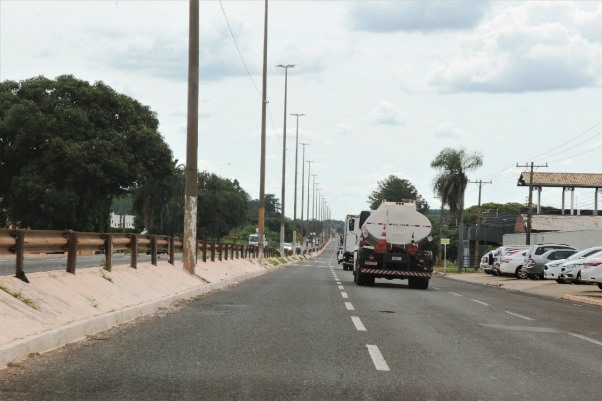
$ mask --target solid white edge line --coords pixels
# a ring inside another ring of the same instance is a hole
[[[463,295],[453,292],[450,291],[449,293],[456,296],[460,297]]]
[[[366,329],[362,322],[361,322],[360,318],[356,316],[352,316],[351,318],[355,326],[358,331],[366,331]]]
[[[346,299],[347,297],[348,299],[348,294],[345,292],[341,292],[342,297]]]
[[[475,299],[471,299],[471,301],[478,303],[485,306],[489,306],[490,305],[486,303]]]
[[[515,313],[509,311],[505,311],[505,313],[521,318],[527,320],[532,321],[535,319],[525,316]]]
[[[568,334],[575,337],[579,338],[597,345],[602,346],[602,342],[596,340],[585,336],[574,333],[570,333],[570,331]]]
[[[390,371],[389,367],[377,346],[375,345],[366,345],[367,347],[373,362],[377,370],[382,371]]]
[[[347,310],[355,310],[355,309],[352,304],[351,302],[345,302],[345,307],[346,305]]]
[[[432,286],[429,288],[436,290],[440,290],[440,288],[436,287],[432,287]]]

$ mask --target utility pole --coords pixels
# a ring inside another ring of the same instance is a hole
[[[265,171],[266,149],[266,116],[267,94],[267,46],[268,24],[268,0],[265,0],[264,32],[263,67],[262,100],[262,115],[261,138],[260,176],[260,190],[258,210],[258,255],[260,263],[264,257],[264,247],[265,205]]]
[[[310,223],[310,212],[309,214],[310,208],[310,188],[311,168],[311,163],[314,161],[307,161],[308,165],[308,175],[307,196],[307,222],[308,220],[307,229],[307,234],[309,239],[310,226],[309,221]]]
[[[475,183],[479,185],[478,201],[477,216],[477,221],[475,229],[475,255],[474,265],[478,270],[479,263],[481,256],[480,247],[479,230],[481,214],[481,202],[482,184],[492,184],[492,181],[485,182],[480,180],[478,181],[469,181],[469,183]]]
[[[296,116],[296,136],[295,159],[295,172],[294,195],[294,205],[293,228],[293,238],[292,243],[293,253],[296,254],[296,246],[297,240],[296,238],[297,234],[296,230],[297,210],[297,180],[298,174],[297,170],[298,162],[298,147],[299,143],[298,140],[298,136],[299,116],[306,116],[303,114],[291,114],[292,116]]]
[[[531,162],[524,165],[520,165],[517,163],[516,167],[530,168],[529,185],[528,210],[527,221],[527,225],[526,240],[525,245],[530,245],[531,230],[532,224],[532,202],[533,180],[533,176],[534,168],[544,167],[548,167],[547,163],[544,165],[534,165],[534,162]]]
[[[293,68],[296,66],[291,64],[283,65],[282,64],[277,66],[285,69],[285,83],[284,106],[283,148],[282,157],[282,178],[281,201],[281,208],[280,231],[280,255],[284,256],[285,228],[285,183],[286,161],[286,150],[287,106],[287,78],[288,68]]]
[[[185,176],[185,202],[182,259],[184,269],[191,274],[195,273],[197,243],[197,186],[198,142],[198,109],[199,87],[199,0],[189,0],[189,41],[188,64],[188,92],[187,115],[187,142]]]
[[[304,209],[304,176],[305,154],[305,146],[310,145],[307,143],[300,143],[303,147],[302,164],[302,178],[301,180],[302,184],[301,193],[302,197],[301,202],[301,218],[300,231],[301,245],[301,249],[303,246],[303,231],[304,231],[303,227],[304,217],[303,213]]]

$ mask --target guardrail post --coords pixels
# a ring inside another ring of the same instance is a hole
[[[137,269],[137,263],[138,243],[138,239],[137,235],[131,233],[130,237],[130,241],[131,261],[131,267],[135,269]]]
[[[157,266],[157,239],[156,235],[152,235],[150,238],[151,252],[151,263],[155,266]]]
[[[218,242],[218,260],[221,261],[222,261],[223,255],[223,248],[221,242]]]
[[[110,272],[112,271],[112,257],[113,251],[112,234],[103,234],[105,241],[105,265],[104,269]]]
[[[67,253],[68,251],[67,266],[67,272],[75,274],[77,257],[77,248],[78,236],[76,232],[72,231],[67,231],[65,234],[68,238]]]
[[[27,283],[30,283],[26,277],[24,270],[24,254],[25,230],[17,230],[14,235],[16,236],[15,255],[16,253],[16,268],[15,277],[18,278]]]
[[[175,244],[174,243],[175,241],[173,236],[169,237],[169,263],[173,265],[174,265],[174,261],[175,255],[174,256],[175,251],[174,248]]]
[[[205,240],[203,240],[203,259],[202,257],[203,262],[206,262],[207,258],[207,241]]]
[[[228,260],[229,252],[229,245],[231,244],[225,243],[227,244],[224,244],[225,248],[224,257],[225,255],[225,260]]]
[[[214,262],[215,260],[215,243],[213,242],[211,242],[211,261]]]

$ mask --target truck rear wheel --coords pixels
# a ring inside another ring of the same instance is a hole
[[[360,272],[360,269],[359,266],[356,272],[355,270],[355,274],[354,281],[356,284],[361,286],[366,285],[369,283],[367,281],[368,277],[367,277]]]

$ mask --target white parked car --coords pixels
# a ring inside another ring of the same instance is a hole
[[[601,251],[602,251],[602,246],[598,246],[585,249],[574,254],[565,259],[551,261],[545,264],[543,272],[544,274],[544,279],[553,279],[562,284],[567,283],[565,280],[560,278],[561,270],[565,263],[579,259],[584,259]]]
[[[581,275],[581,270],[584,264],[585,259],[580,259],[567,262],[562,266],[559,278],[560,279],[568,283],[582,284]],[[602,251],[599,251],[591,255],[591,258],[602,257]]]
[[[602,291],[602,256],[598,256],[585,259],[581,272],[581,281],[591,283],[596,283]]]
[[[489,264],[490,260],[492,263],[494,259],[494,252],[496,251],[491,251],[487,253],[482,257],[479,268],[480,267],[485,273],[489,274],[493,274],[493,264]]]
[[[526,273],[522,272],[522,267],[525,255],[526,255],[527,249],[522,250],[518,249],[516,250],[512,250],[506,253],[501,260],[499,265],[499,269],[500,275],[509,276],[514,276],[519,279],[526,279],[527,277]]]

